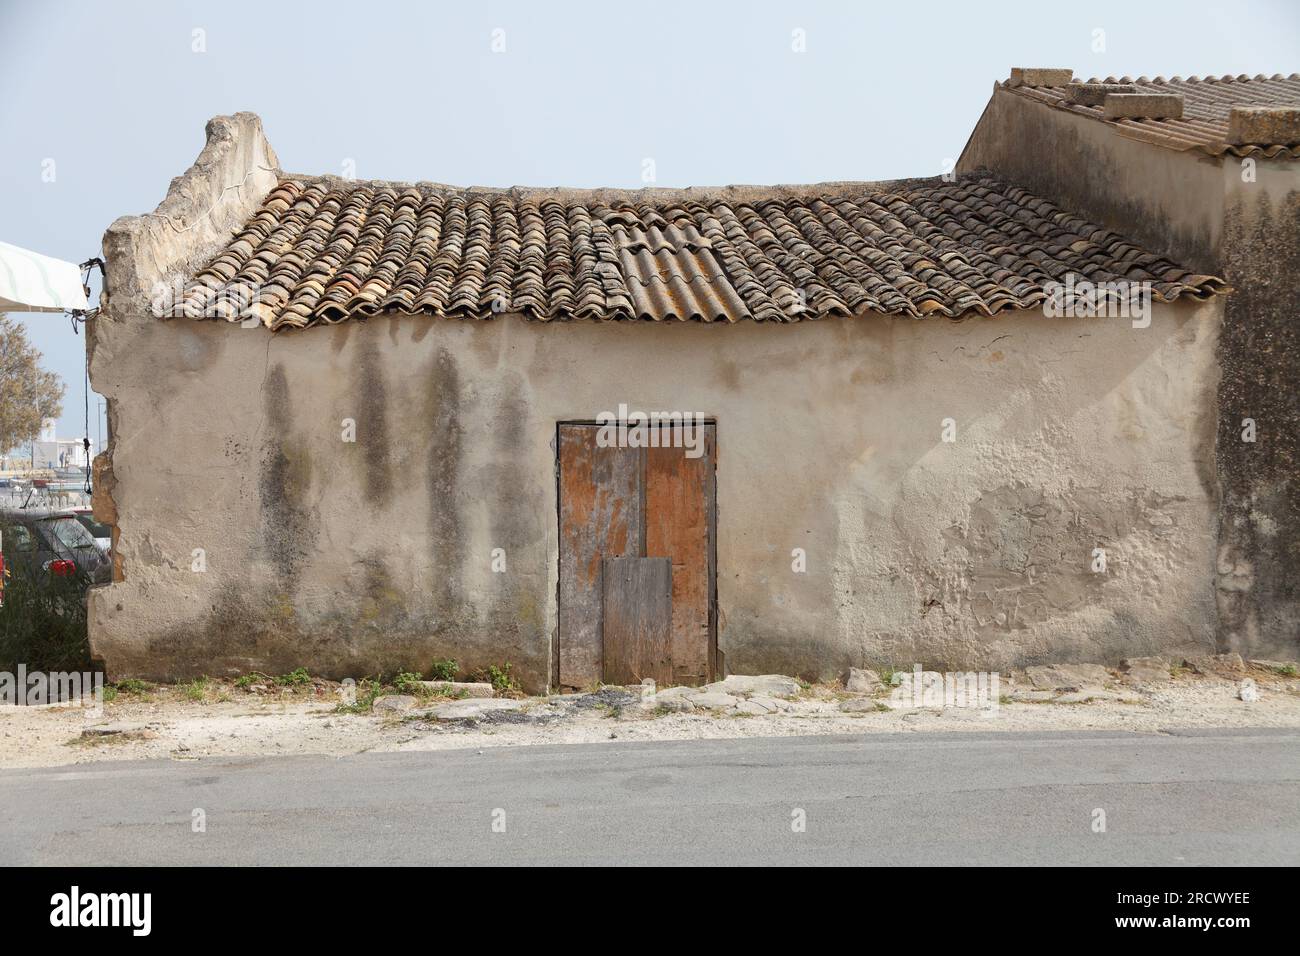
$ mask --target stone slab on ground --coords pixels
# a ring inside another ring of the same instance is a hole
[[[1245,663],[1240,654],[1233,652],[1215,655],[1200,655],[1187,658],[1183,661],[1187,667],[1197,674],[1206,675],[1213,675],[1222,673],[1237,674],[1245,670]]]
[[[754,695],[749,698],[750,702],[768,708],[769,712],[789,712],[792,708],[792,703],[782,698],[777,698],[764,695]]]
[[[372,712],[378,714],[403,713],[410,710],[417,705],[419,699],[410,695],[385,695],[374,700],[372,704]]]
[[[694,704],[684,697],[680,696],[665,697],[661,695],[655,698],[654,702],[654,708],[672,712],[688,712],[694,710]]]
[[[682,697],[696,708],[713,709],[720,709],[734,706],[740,702],[740,698],[734,695],[715,690],[701,689],[695,693]]]
[[[1008,696],[1012,702],[1023,703],[1039,703],[1053,701],[1056,697],[1058,692],[1050,690],[1013,690]]]
[[[1130,680],[1146,683],[1172,680],[1170,664],[1167,659],[1160,657],[1125,658],[1121,663],[1119,668]]]
[[[524,701],[509,699],[494,699],[466,698],[437,705],[428,711],[428,715],[440,720],[455,720],[479,716],[488,712],[522,710]]]
[[[1097,687],[1093,687],[1065,693],[1054,699],[1054,703],[1067,704],[1086,703],[1092,701],[1110,701],[1122,703],[1136,704],[1145,703],[1147,699],[1137,694],[1112,691]]]
[[[1113,680],[1111,675],[1102,665],[1092,664],[1052,664],[1026,667],[1026,673],[1034,687],[1038,689],[1072,691],[1090,687],[1098,687]]]
[[[494,692],[492,684],[484,682],[428,681],[417,682],[427,693],[460,698],[492,698]]]
[[[767,696],[788,698],[797,695],[800,689],[798,681],[793,678],[782,675],[730,675],[720,681],[704,685],[706,691],[745,695],[759,694]]]
[[[838,702],[834,700],[822,699],[809,699],[807,700],[788,701],[785,713],[798,717],[835,715],[838,711]]]
[[[1264,668],[1271,671],[1278,672],[1297,671],[1300,667],[1300,663],[1293,661],[1265,660],[1261,659],[1252,659],[1249,663],[1254,666]]]
[[[81,737],[94,737],[138,734],[144,731],[147,725],[143,723],[111,722],[84,728],[81,732]]]
[[[842,712],[849,713],[858,713],[873,712],[880,709],[881,703],[875,700],[863,697],[844,700],[838,705],[838,709]]]
[[[884,689],[884,685],[880,679],[878,673],[873,670],[854,667],[850,667],[845,680],[845,689],[851,693],[868,694],[874,694]]]
[[[657,691],[655,696],[657,700],[680,699],[690,694],[698,692],[700,688],[682,685],[664,688]]]

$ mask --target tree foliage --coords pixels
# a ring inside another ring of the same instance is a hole
[[[38,437],[43,420],[60,416],[65,388],[58,375],[39,366],[43,355],[29,343],[24,326],[0,312],[0,454]]]

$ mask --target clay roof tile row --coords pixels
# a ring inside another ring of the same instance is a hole
[[[391,312],[485,319],[505,311],[537,320],[597,319],[785,322],[870,312],[918,317],[984,315],[1039,306],[1051,281],[1151,281],[1156,300],[1210,296],[1224,287],[1217,278],[1193,274],[1017,187],[980,176],[960,180],[758,189],[663,199],[657,191],[635,194],[469,190],[320,178],[284,178],[226,247],[188,282],[175,312],[196,318],[240,319],[250,314],[272,329],[298,328]]]

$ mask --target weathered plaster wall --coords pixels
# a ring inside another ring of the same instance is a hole
[[[1179,152],[1130,139],[1105,123],[1032,101],[997,87],[956,168],[960,174],[984,167],[1079,215],[1106,226],[1192,268],[1214,273],[1223,224],[1221,160],[1193,150]]]
[[[132,320],[113,325],[94,361],[95,384],[115,400],[114,467],[124,580],[91,594],[92,646],[114,676],[174,677],[308,666],[316,673],[354,676],[454,655],[468,668],[509,659],[532,688],[546,683],[556,619],[555,423],[618,408],[699,411],[718,420],[718,641],[732,672],[778,671],[825,677],[863,661],[984,667],[1212,649],[1215,623],[1214,354],[1221,303],[1158,305],[1150,329],[1119,319],[1048,319],[1036,313],[961,322],[867,317],[790,325],[528,323],[510,315],[489,323],[387,317],[278,335],[219,322]],[[492,549],[506,549],[507,573],[491,572]],[[807,574],[791,571],[793,548],[807,551]],[[1089,570],[1097,547],[1108,551],[1106,573]],[[956,420],[957,441],[940,441],[944,418]],[[356,422],[356,442],[342,441],[345,418]],[[206,571],[191,571],[195,548],[204,550]]]
[[[1222,249],[1224,275],[1236,291],[1228,297],[1220,354],[1222,377],[1219,396],[1222,411],[1218,439],[1218,470],[1222,491],[1218,587],[1222,634],[1225,645],[1250,657],[1300,658],[1300,438],[1300,163],[1259,160],[1250,176],[1243,177],[1239,160],[1224,163],[1225,227]],[[1255,420],[1255,442],[1243,441],[1244,419]]]

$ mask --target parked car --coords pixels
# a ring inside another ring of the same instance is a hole
[[[86,527],[103,553],[108,554],[111,548],[111,529],[106,525],[96,520],[93,516],[92,510],[87,508],[74,509],[73,514],[80,523]]]
[[[4,573],[9,575],[24,574],[33,577],[44,575],[67,576],[85,575],[91,584],[107,583],[111,577],[111,564],[109,558],[100,548],[90,530],[71,512],[28,514],[19,511],[0,512],[0,530],[3,534],[0,547],[4,563]]]

